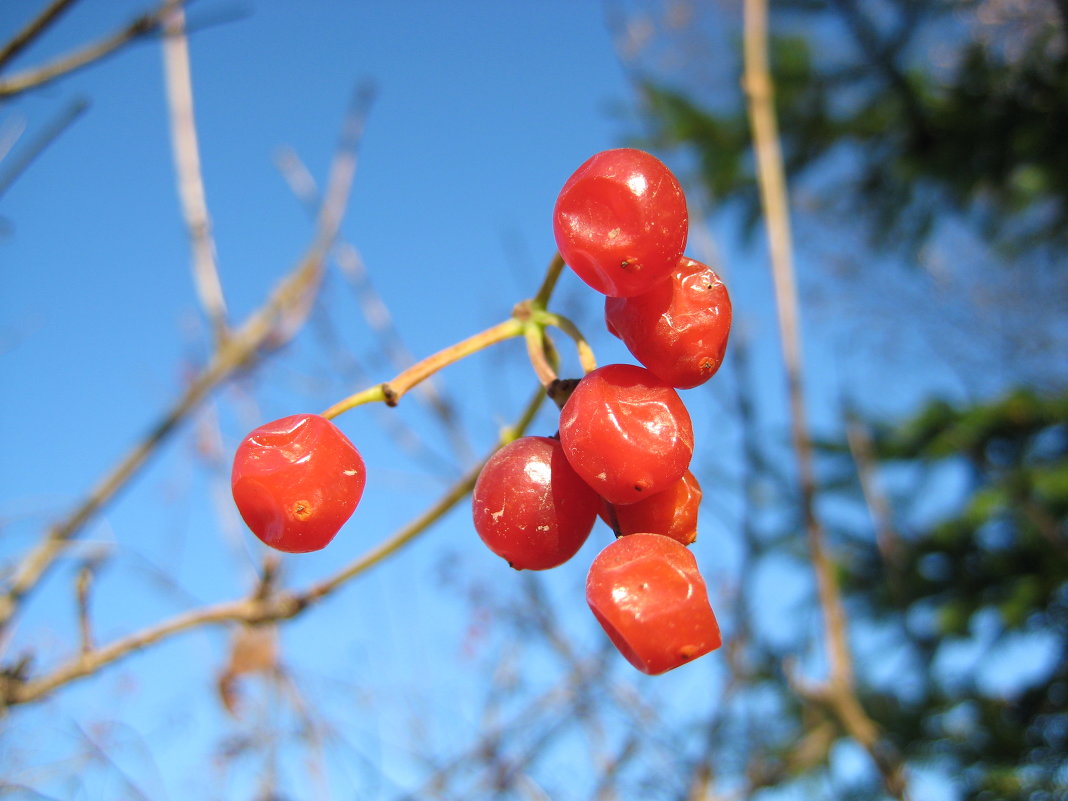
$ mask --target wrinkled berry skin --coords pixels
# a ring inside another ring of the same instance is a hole
[[[683,252],[688,237],[688,218],[685,198],[679,182],[667,167],[652,155],[640,150],[624,148],[597,153],[581,165],[566,182],[558,195],[553,214],[554,235],[562,258],[580,278],[597,291],[610,296],[630,296],[642,293],[669,276]]]
[[[664,673],[721,646],[721,634],[708,598],[707,590],[692,552],[676,540],[657,534],[637,533],[616,539],[599,553],[589,568],[586,587],[587,600],[592,612],[621,654],[638,670],[653,675]]]
[[[698,511],[702,496],[700,485],[693,473],[688,471],[670,487],[636,503],[625,505],[611,505],[604,501],[598,515],[619,537],[637,533],[655,533],[670,537],[684,545],[691,545],[697,538]]]
[[[592,371],[580,381],[561,411],[559,436],[564,452],[575,471],[603,498],[613,504],[630,504],[668,488],[686,472],[692,457],[694,442],[690,417],[678,393],[643,367],[625,364],[610,364]]]
[[[472,494],[473,523],[480,537],[490,550],[503,558],[515,569],[545,570],[563,564],[578,551],[588,537],[596,518],[600,500],[596,494],[575,472],[567,461],[557,439],[529,436],[517,439],[498,450],[483,467]]]
[[[255,429],[240,444],[235,454],[231,479],[233,496],[240,514],[253,533],[269,546],[284,552],[301,553],[319,550],[327,545],[351,516],[362,496],[366,476],[364,463],[357,449],[333,423],[319,415],[301,414],[282,418]]]
[[[715,374],[721,365],[727,345],[732,319],[732,307],[728,292],[718,274],[708,266],[688,258],[681,258],[670,279],[640,295],[627,298],[606,298],[605,317],[608,330],[622,340],[635,358],[665,382],[679,389],[693,388],[705,382]]]

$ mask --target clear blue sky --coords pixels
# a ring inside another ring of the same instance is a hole
[[[233,322],[255,309],[311,241],[312,227],[272,162],[279,147],[293,147],[322,183],[352,87],[368,79],[376,86],[343,235],[358,248],[410,351],[423,356],[506,317],[514,303],[532,293],[553,250],[550,214],[556,191],[579,162],[635,132],[632,91],[605,24],[605,3],[572,0],[417,2],[317,0],[199,0],[189,8],[193,81],[206,189],[223,285]],[[205,357],[208,339],[196,302],[173,175],[159,43],[152,40],[0,107],[0,134],[25,125],[22,146],[78,98],[90,108],[0,198],[0,320],[2,475],[0,557],[21,553],[148,429]],[[392,796],[418,773],[417,731],[437,747],[471,738],[499,631],[472,611],[467,594],[475,588],[493,598],[517,597],[514,574],[480,547],[463,506],[423,540],[284,630],[282,659],[314,703],[326,699],[353,752],[328,764],[326,780],[339,798]],[[108,555],[92,595],[97,639],[106,640],[195,605],[234,598],[245,592],[262,553],[229,505],[226,460],[245,431],[266,420],[301,411],[318,411],[359,387],[331,361],[322,327],[313,323],[290,348],[245,380],[222,390],[82,536],[82,543],[31,599],[6,654],[32,648],[44,666],[70,652],[75,636],[71,583],[78,560],[97,549]],[[6,719],[0,770],[29,785],[84,744],[84,728],[103,720],[122,771],[153,798],[250,798],[257,768],[251,763],[224,781],[202,768],[227,734],[248,729],[227,719],[213,696],[214,675],[226,657],[226,635],[213,631],[183,637]],[[364,454],[369,470],[367,493],[355,517],[326,552],[287,560],[285,581],[300,587],[355,557],[416,513],[445,488],[457,469],[400,453],[378,409],[359,409],[338,421]],[[513,342],[444,375],[474,452],[482,453],[535,385]],[[10,71],[33,65],[114,29],[147,6],[131,0],[81,0],[51,33],[17,59]],[[330,321],[332,337],[378,381],[393,375],[348,288],[333,269],[317,319]],[[739,322],[756,341],[758,364],[777,363],[763,259],[729,264]],[[600,528],[574,563],[546,578],[547,589],[568,614],[562,623],[583,648],[594,650],[599,635],[580,595],[586,565],[607,534]],[[695,551],[711,576],[730,574],[729,492],[706,486],[705,522]],[[572,276],[564,277],[556,306],[582,323],[603,362],[628,359],[600,324],[599,300]],[[723,467],[717,450],[731,445],[722,398],[712,391],[689,395],[704,466]],[[666,699],[708,702],[720,674],[712,657],[643,688]],[[812,354],[816,418],[836,413],[843,334]],[[434,453],[449,455],[450,441],[413,398],[391,413],[413,425]],[[79,798],[122,798],[117,769],[94,768]],[[761,385],[768,429],[782,431],[781,383],[773,369]],[[6,40],[40,4],[10,0],[0,5],[0,40]],[[283,780],[304,776],[300,749],[290,751]],[[198,430],[217,455],[214,463],[196,449]],[[367,780],[361,759],[377,764],[383,776]],[[915,376],[894,392],[919,391]],[[535,433],[553,433],[547,414]],[[738,244],[719,239],[729,258]]]

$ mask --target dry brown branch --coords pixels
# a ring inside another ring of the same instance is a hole
[[[331,172],[331,184],[321,211],[314,240],[297,266],[280,284],[268,299],[213,355],[208,365],[190,381],[181,395],[156,423],[145,438],[131,449],[75,509],[70,515],[47,531],[41,542],[23,558],[0,599],[0,633],[4,630],[24,598],[37,584],[67,545],[142,466],[154,451],[219,384],[253,361],[258,352],[269,344],[279,344],[279,322],[292,319],[293,310],[308,305],[307,296],[318,287],[325,259],[329,252],[346,203],[354,172],[344,167],[346,156],[342,148],[335,157],[335,167]],[[342,147],[350,142],[343,137]],[[286,334],[295,333],[290,327]]]
[[[824,616],[825,644],[830,667],[829,679],[819,693],[851,736],[867,750],[881,774],[886,791],[902,801],[908,797],[901,761],[889,756],[876,727],[859,702],[855,691],[853,665],[847,640],[846,617],[834,566],[828,553],[823,528],[815,512],[815,482],[812,447],[808,432],[804,394],[800,329],[787,189],[774,105],[774,89],[769,66],[767,0],[745,0],[744,63],[743,80],[758,169],[758,179],[770,253],[789,396],[792,440],[800,489],[800,498],[812,565],[815,572],[820,605]]]
[[[77,0],[53,0],[40,14],[29,22],[0,49],[0,70],[12,58],[20,52],[58,19],[60,15],[70,7]]]
[[[172,144],[179,198],[191,245],[195,288],[202,308],[214,333],[217,346],[228,337],[227,313],[216,261],[216,251],[205,194],[195,121],[188,44],[185,27],[185,11],[176,5],[164,18],[163,56],[168,106],[170,115]]]
[[[167,0],[155,9],[136,18],[121,29],[96,42],[62,56],[42,66],[30,68],[6,78],[0,79],[0,98],[10,97],[28,90],[39,87],[112,54],[133,40],[149,35],[157,31],[169,11],[184,4],[188,0]]]

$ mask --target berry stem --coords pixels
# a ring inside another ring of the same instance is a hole
[[[556,371],[550,362],[547,353],[552,347],[543,326],[529,321],[525,326],[524,333],[530,363],[543,387],[547,388],[558,377]]]
[[[348,410],[367,403],[382,402],[394,407],[405,393],[441,369],[491,345],[525,333],[526,323],[513,317],[446,348],[414,364],[389,381],[363,390],[339,401],[321,415],[329,420]]]
[[[565,265],[564,261],[558,251],[554,256],[550,263],[541,285],[535,296],[531,299],[531,306],[533,309],[544,310],[547,306],[549,300]]]
[[[321,414],[325,419],[332,419],[351,409],[364,404],[382,402],[394,407],[404,394],[443,368],[503,340],[523,335],[526,340],[532,366],[543,386],[547,387],[558,378],[551,357],[554,352],[551,340],[545,335],[545,326],[551,325],[564,331],[576,342],[580,363],[586,373],[596,368],[596,362],[591,348],[575,324],[563,316],[547,312],[545,308],[565,264],[558,252],[551,261],[536,296],[516,305],[511,318],[440,351],[412,365],[389,381],[364,389],[334,404]]]
[[[586,374],[591,372],[598,367],[591,347],[576,325],[567,317],[540,309],[536,309],[533,314],[532,321],[539,326],[551,325],[563,331],[575,341],[581,366]]]

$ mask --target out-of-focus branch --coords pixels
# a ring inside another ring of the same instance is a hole
[[[78,98],[66,106],[53,121],[15,154],[0,175],[0,196],[4,193],[38,156],[87,110],[89,103],[83,98]]]
[[[792,442],[796,459],[801,503],[812,559],[817,575],[821,605],[827,618],[828,650],[832,676],[852,682],[852,662],[846,643],[844,613],[832,566],[826,551],[824,533],[814,509],[815,487],[812,445],[807,430],[807,417],[802,376],[801,337],[786,183],[773,100],[773,88],[768,65],[766,0],[745,0],[745,71],[743,79],[757,160],[759,185],[767,232],[790,405]]]
[[[190,381],[183,393],[161,417],[143,440],[133,447],[97,485],[69,516],[48,530],[39,544],[24,557],[0,599],[0,633],[4,630],[25,596],[32,590],[72,539],[142,466],[154,451],[220,383],[251,362],[260,350],[295,332],[291,325],[294,311],[309,306],[308,295],[317,289],[325,260],[331,248],[348,196],[354,171],[335,166],[346,161],[344,150],[350,139],[343,137],[331,174],[331,183],[321,210],[315,238],[303,258],[266,301],[213,355],[208,365]],[[284,326],[284,335],[278,332]]]
[[[830,668],[828,682],[814,696],[827,703],[847,732],[869,752],[881,775],[887,792],[903,801],[908,797],[901,761],[889,753],[875,725],[856,697],[852,659],[847,640],[845,611],[835,571],[826,547],[824,530],[815,512],[815,481],[812,444],[808,434],[804,394],[800,329],[787,189],[774,104],[774,89],[770,73],[768,49],[768,0],[746,0],[744,10],[744,71],[743,80],[758,169],[758,179],[769,245],[790,405],[792,439],[800,488],[800,498],[812,565],[815,570],[820,606],[824,614],[826,647]]]
[[[876,462],[870,433],[863,423],[851,414],[847,413],[846,422],[846,431],[847,443],[856,466],[862,493],[875,527],[876,545],[885,563],[892,568],[897,562],[897,555],[900,548],[898,534],[893,525],[889,503],[876,478]]]
[[[185,13],[182,7],[175,5],[164,18],[163,55],[167,98],[170,115],[172,144],[179,197],[192,251],[194,283],[201,306],[213,330],[217,345],[228,337],[227,313],[216,261],[216,250],[206,201],[195,121],[188,43],[185,26]]]
[[[100,40],[56,59],[42,66],[27,69],[0,80],[0,98],[9,97],[43,85],[112,54],[133,40],[153,33],[159,29],[170,10],[184,4],[188,0],[167,0],[157,8],[134,19],[123,28]]]
[[[0,49],[0,70],[11,59],[20,52],[59,18],[76,0],[54,0],[4,45]]]
[[[26,679],[13,670],[0,674],[0,708],[37,701],[62,686],[94,673],[128,655],[179,633],[204,626],[234,623],[261,625],[290,619],[334,592],[350,580],[386,559],[435,523],[470,492],[481,468],[481,463],[456,483],[433,505],[405,526],[332,576],[314,584],[302,591],[271,592],[272,578],[261,581],[250,597],[192,610],[98,648],[85,651],[44,676]],[[544,398],[544,393],[539,389],[514,427],[522,432],[529,425]]]

